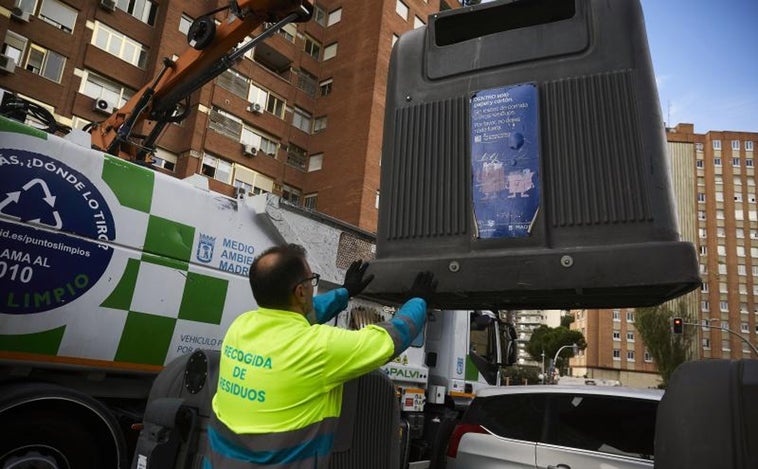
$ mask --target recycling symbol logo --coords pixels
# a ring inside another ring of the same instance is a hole
[[[47,225],[59,230],[63,226],[61,217],[59,213],[55,208],[56,198],[51,192],[46,182],[42,179],[38,178],[34,178],[23,185],[20,190],[16,191],[6,192],[4,200],[0,201],[0,213],[9,217],[18,219],[25,222]],[[20,203],[23,194],[24,199],[31,199],[33,207],[29,210],[24,209],[25,204]],[[33,191],[38,188],[41,193],[41,198]]]
[[[23,150],[0,148],[0,285],[0,313],[13,314],[28,314],[46,311],[68,305],[91,289],[104,273],[113,255],[113,249],[108,243],[116,236],[114,219],[107,202],[95,184],[84,175],[61,161],[42,154]]]

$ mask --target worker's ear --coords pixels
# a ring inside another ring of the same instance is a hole
[[[303,304],[306,300],[307,293],[303,283],[299,283],[293,290],[293,295],[295,299],[297,305]]]

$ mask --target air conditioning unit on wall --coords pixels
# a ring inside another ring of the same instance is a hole
[[[93,110],[105,114],[111,114],[112,110],[112,107],[108,101],[104,99],[96,99],[93,104]]]
[[[4,55],[0,55],[0,72],[7,73],[14,73],[16,65],[14,59],[8,56]]]
[[[100,6],[105,9],[111,11],[115,11],[116,7],[116,3],[115,0],[101,0],[100,2]]]
[[[252,103],[247,107],[247,111],[256,114],[261,114],[263,111],[262,106],[258,103]]]
[[[16,20],[24,22],[29,22],[30,14],[30,12],[22,10],[22,9],[18,7],[15,7],[11,9],[11,17]]]
[[[253,145],[249,144],[243,144],[242,146],[244,155],[252,157],[253,156],[257,155],[258,151],[258,148]]]

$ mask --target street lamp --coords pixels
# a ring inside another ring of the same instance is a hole
[[[552,375],[554,370],[556,366],[556,362],[559,355],[562,350],[570,347],[573,349],[573,353],[575,356],[578,352],[578,345],[576,343],[569,345],[565,345],[559,348],[555,355],[554,359],[553,360],[551,372],[551,378],[552,380]]]

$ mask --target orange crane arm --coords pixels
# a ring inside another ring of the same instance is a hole
[[[309,20],[312,14],[312,7],[307,0],[230,0],[228,8],[231,12],[230,18],[217,27],[211,15],[201,17],[193,22],[188,35],[190,47],[175,60],[164,58],[164,67],[155,79],[141,88],[127,103],[102,122],[94,125],[90,130],[93,147],[130,160],[144,160],[153,147],[155,140],[177,110],[177,106],[192,93],[230,67],[245,51],[289,22],[300,22]],[[131,132],[135,125],[146,120],[155,121],[155,126],[142,143],[138,144],[131,138]],[[245,50],[238,50],[236,46],[249,37],[250,33],[263,23],[277,23],[246,44]]]

